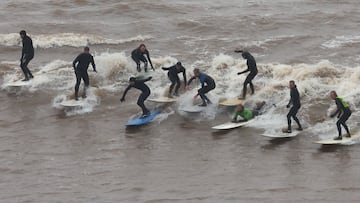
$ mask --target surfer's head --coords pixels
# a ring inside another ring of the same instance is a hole
[[[177,62],[176,64],[176,68],[179,69],[183,67],[181,63],[182,62]]]
[[[336,90],[335,92],[334,90],[330,92],[330,98],[334,100],[336,99],[337,95]]]
[[[129,82],[132,86],[135,82],[136,80],[136,78],[135,77],[130,77]]]
[[[84,53],[89,53],[90,51],[89,47],[85,46],[87,47],[84,47]]]
[[[295,86],[295,82],[296,81],[292,80],[290,81],[289,82],[289,86],[291,89],[295,87],[296,85]]]
[[[21,30],[19,34],[20,34],[21,38],[25,37],[26,35],[26,31],[25,30]]]
[[[200,69],[196,68],[193,70],[194,75],[197,77],[201,76],[200,75]]]
[[[243,51],[242,53],[242,57],[245,59],[249,59],[251,56],[251,54],[247,51]]]
[[[241,112],[244,110],[244,106],[241,104],[239,104],[238,106],[237,104],[236,111]]]
[[[146,51],[146,47],[145,44],[141,44],[140,43],[139,48],[141,52],[145,52]]]

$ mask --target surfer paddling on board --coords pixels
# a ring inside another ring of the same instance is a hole
[[[334,138],[334,140],[342,140],[341,124],[344,127],[347,133],[345,136],[347,137],[351,137],[351,135],[348,126],[346,125],[346,121],[348,120],[352,113],[349,107],[349,104],[346,102],[340,97],[339,97],[335,91],[331,91],[330,94],[331,99],[335,100],[336,106],[337,106],[337,110],[332,114],[331,113],[330,117],[334,117],[337,115],[338,120],[336,123],[338,129],[338,133],[339,133],[338,137]]]
[[[178,90],[179,90],[181,84],[180,79],[178,75],[179,73],[183,73],[184,83],[185,87],[187,83],[186,74],[186,69],[182,66],[181,62],[177,62],[177,64],[167,68],[166,67],[162,67],[163,70],[167,70],[168,72],[168,77],[171,82],[168,95],[169,98],[173,98],[172,93],[174,87],[175,85],[175,89],[174,96],[179,96]]]
[[[283,131],[286,133],[290,133],[292,132],[291,125],[291,117],[294,119],[298,126],[297,130],[301,131],[303,130],[298,118],[297,117],[296,115],[301,106],[300,100],[300,96],[295,83],[292,79],[290,82],[289,80],[290,94],[290,98],[289,102],[286,107],[291,109],[287,115],[288,124],[288,128],[287,131]]]
[[[22,40],[22,52],[20,62],[20,66],[23,72],[25,77],[26,78],[21,81],[27,81],[32,78],[34,77],[28,67],[29,62],[33,59],[34,55],[34,50],[33,46],[32,39],[27,35],[25,30],[21,30],[20,32],[20,36]]]
[[[194,100],[195,99],[199,96],[201,97],[203,103],[199,105],[204,107],[208,105],[206,104],[210,104],[212,103],[208,97],[205,94],[214,89],[215,89],[216,85],[214,79],[207,75],[208,74],[203,73],[197,68],[195,68],[193,72],[194,72],[194,76],[188,81],[186,89],[189,89],[189,86],[194,79],[199,78],[201,84],[201,88],[198,90],[198,94],[194,96]]]
[[[253,94],[255,93],[254,86],[252,82],[252,81],[258,73],[258,71],[255,59],[254,58],[249,52],[240,50],[235,50],[236,53],[242,53],[242,57],[247,60],[247,63],[248,69],[245,70],[236,74],[240,75],[242,74],[250,71],[250,72],[246,78],[243,85],[243,92],[242,97],[239,97],[239,99],[246,99],[247,89],[247,85],[250,84],[251,94]]]
[[[125,97],[127,93],[131,88],[135,88],[141,91],[141,93],[137,101],[137,105],[140,106],[143,112],[142,118],[143,117],[145,117],[149,115],[150,113],[150,111],[146,108],[144,103],[147,98],[149,97],[150,93],[150,88],[144,83],[151,80],[152,78],[153,77],[149,77],[146,79],[139,80],[134,77],[131,77],[129,80],[129,84],[127,88],[126,88],[120,101],[123,102],[125,101]]]
[[[244,122],[245,122],[252,119],[260,114],[260,110],[265,104],[265,102],[262,102],[258,104],[256,109],[252,110],[249,109],[244,107],[242,104],[239,104],[235,109],[234,115],[232,121],[233,123]],[[239,115],[241,118],[242,116],[242,120],[238,120]]]
[[[139,47],[132,51],[131,56],[132,58],[135,62],[137,66],[137,71],[140,72],[141,72],[140,62],[143,62],[144,64],[144,71],[147,72],[148,62],[148,60],[151,66],[152,70],[154,70],[152,62],[150,58],[149,52],[144,44],[141,44]],[[146,55],[147,59],[146,59],[144,55]]]
[[[90,62],[92,65],[94,73],[95,72],[97,72],[93,57],[90,53],[90,51],[89,47],[84,47],[84,52],[77,56],[73,62],[73,66],[75,73],[76,77],[75,92],[75,100],[78,100],[78,95],[79,87],[81,82],[81,78],[84,82],[84,86],[82,98],[86,98],[86,91],[89,86],[89,79],[88,72],[87,72]]]

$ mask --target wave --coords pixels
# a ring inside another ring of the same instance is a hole
[[[341,47],[354,45],[360,43],[360,36],[336,36],[335,39],[332,39],[327,41],[322,44],[323,47],[328,48],[337,48]]]
[[[288,111],[285,107],[289,99],[289,93],[288,82],[295,79],[301,96],[302,106],[299,115],[301,122],[315,133],[323,133],[332,130],[334,135],[336,131],[334,124],[335,120],[328,119],[329,107],[335,107],[334,102],[328,97],[330,90],[336,90],[350,105],[353,112],[350,127],[356,127],[356,122],[360,117],[358,110],[360,106],[360,89],[356,87],[360,82],[360,68],[338,66],[326,60],[313,64],[294,64],[264,63],[258,63],[259,73],[253,82],[256,88],[256,93],[248,98],[245,104],[248,108],[253,108],[257,102],[265,101],[267,103],[264,109],[264,114],[250,125],[266,129],[279,128],[286,125],[286,115]],[[90,78],[90,85],[98,90],[120,95],[124,89],[130,76],[152,76],[153,80],[147,83],[151,87],[152,97],[163,96],[167,91],[169,84],[166,71],[162,71],[160,67],[174,65],[178,59],[169,56],[161,57],[152,57],[156,71],[151,71],[147,73],[137,73],[135,64],[125,52],[117,53],[106,53],[95,54],[95,61],[99,73],[93,73],[90,68],[89,72]],[[220,100],[237,98],[240,94],[246,75],[236,75],[240,71],[246,69],[246,61],[241,58],[237,58],[224,54],[220,54],[207,61],[198,60],[192,63],[182,61],[190,76],[194,68],[199,68],[214,78],[217,84],[216,90],[210,92],[209,96],[215,103]],[[59,92],[56,101],[60,101],[66,95],[72,95],[75,82],[75,78],[70,61],[56,60],[36,69],[36,74],[30,90],[35,91],[40,90],[44,91]],[[178,112],[182,105],[186,105],[196,93],[199,84],[195,82],[191,91],[187,92],[180,97],[176,108]],[[18,67],[17,72],[11,71],[3,73],[3,88],[11,81],[21,78],[21,73]],[[217,109],[213,108],[213,112],[204,112],[203,119],[215,119]],[[7,66],[12,66],[11,62],[7,62]],[[107,94],[100,94],[95,97],[100,97]],[[87,108],[92,110],[93,106]],[[95,102],[101,99],[94,99]]]
[[[122,39],[110,39],[102,37],[102,36],[86,34],[66,33],[59,33],[61,34],[39,35],[31,35],[33,42],[35,48],[49,48],[67,46],[76,47],[80,47],[90,45],[104,44],[113,45],[121,44],[130,42],[147,40],[153,38],[149,35],[140,35],[133,37]],[[18,33],[11,33],[9,34],[0,34],[0,45],[5,46],[21,46],[21,41],[20,37]]]

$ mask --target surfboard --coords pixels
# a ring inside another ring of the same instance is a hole
[[[77,101],[73,99],[71,100],[66,100],[60,103],[61,106],[66,107],[76,107],[83,106],[85,103],[85,101],[81,99],[80,99]]]
[[[297,132],[287,133],[280,132],[277,134],[271,134],[265,133],[261,135],[263,136],[273,138],[289,138],[297,136],[300,132],[301,131],[295,131]]]
[[[127,124],[125,125],[130,126],[138,126],[143,125],[149,122],[155,118],[159,113],[160,115],[160,111],[156,110],[152,110],[154,111],[151,111],[150,115],[145,117],[138,117],[132,120],[129,120]]]
[[[5,85],[5,86],[10,87],[20,87],[29,86],[31,83],[31,81],[24,81],[18,80],[20,81],[10,82],[6,84]]]
[[[339,145],[344,144],[344,145],[349,144],[353,144],[355,142],[360,141],[360,135],[359,133],[354,135],[353,135],[349,138],[343,137],[342,140],[335,140],[332,138],[333,139],[320,140],[315,142],[315,143],[320,144],[326,145],[341,144]]]
[[[176,102],[176,99],[174,98],[164,97],[161,97],[157,98],[153,98],[147,99],[150,101],[160,103],[169,103]]]
[[[219,105],[228,106],[236,106],[243,103],[244,100],[241,100],[237,98],[236,99],[226,100],[219,103]]]
[[[195,106],[187,106],[189,107],[184,107],[179,110],[189,113],[199,113],[203,111],[205,107]]]
[[[228,122],[220,125],[214,126],[213,125],[212,129],[221,130],[227,130],[237,128],[243,126],[245,126],[250,123],[254,121],[252,120],[248,120],[250,121],[242,122],[238,122],[236,123],[232,122]]]

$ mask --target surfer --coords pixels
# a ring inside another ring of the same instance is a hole
[[[168,77],[171,82],[168,95],[169,98],[173,98],[172,94],[172,90],[176,84],[174,96],[179,96],[178,90],[179,90],[181,83],[178,74],[182,72],[183,74],[184,81],[185,87],[187,82],[186,75],[186,69],[182,66],[181,62],[177,62],[177,64],[173,66],[166,68],[167,67],[162,67],[163,70],[168,70]]]
[[[338,137],[334,138],[334,140],[342,140],[341,124],[344,127],[347,133],[345,136],[347,137],[351,137],[351,135],[348,126],[346,125],[346,121],[348,120],[352,113],[349,107],[349,104],[346,102],[340,97],[339,97],[335,91],[331,91],[330,94],[331,99],[335,100],[336,106],[337,106],[337,110],[332,114],[331,113],[330,117],[334,117],[337,115],[338,119],[339,118],[337,122],[336,123],[338,129],[338,133],[339,133]]]
[[[244,107],[242,104],[237,105],[237,106],[235,109],[234,115],[232,121],[233,122],[235,123],[240,122],[244,122],[252,119],[260,114],[260,109],[265,105],[265,101],[258,104],[256,109],[252,110],[249,109]],[[238,120],[238,116],[240,116],[244,119],[242,120]]]
[[[145,117],[149,115],[150,113],[150,111],[146,108],[144,103],[150,94],[150,88],[144,83],[151,80],[153,78],[151,77],[146,78],[148,79],[144,79],[140,80],[135,78],[136,77],[131,77],[129,80],[129,84],[127,88],[126,88],[120,101],[123,102],[125,101],[125,97],[128,91],[133,87],[141,91],[141,93],[137,101],[137,105],[140,106],[143,112],[142,118],[143,117]]]
[[[242,74],[250,71],[250,72],[246,78],[243,85],[243,92],[242,97],[239,97],[239,99],[246,99],[247,90],[247,86],[249,83],[251,90],[251,94],[254,94],[255,90],[254,91],[254,86],[252,82],[252,81],[258,73],[256,62],[254,58],[249,52],[240,50],[235,50],[236,53],[242,53],[242,57],[247,60],[247,63],[248,69],[245,70],[236,74],[240,75]]]
[[[296,115],[301,106],[300,100],[300,96],[295,83],[292,79],[290,82],[289,80],[290,94],[290,98],[289,102],[286,107],[291,109],[287,115],[288,125],[288,129],[284,132],[290,133],[292,132],[291,125],[291,117],[295,120],[298,126],[297,130],[302,131],[302,127]]]
[[[20,33],[20,34],[22,41],[22,52],[20,62],[20,66],[23,72],[25,77],[26,78],[21,81],[27,81],[32,78],[34,77],[28,67],[29,62],[33,59],[34,55],[34,50],[32,40],[27,34],[25,30],[21,30]]]
[[[147,72],[148,60],[151,66],[152,70],[154,70],[153,65],[150,58],[149,52],[144,44],[140,44],[140,46],[134,50],[132,51],[131,55],[132,59],[136,62],[137,67],[137,71],[141,73],[140,62],[143,62],[144,64],[144,71]],[[144,54],[146,55],[147,59],[145,58]]]
[[[84,88],[82,97],[86,99],[86,91],[89,86],[89,78],[87,70],[91,62],[94,72],[97,72],[96,69],[93,56],[89,53],[90,51],[89,47],[85,47],[83,53],[77,56],[73,62],[73,66],[76,77],[75,94],[75,100],[78,100],[78,94],[79,88],[81,81],[82,78],[84,82]]]
[[[205,94],[214,89],[215,89],[216,85],[214,80],[211,77],[204,73],[200,72],[201,71],[197,68],[195,68],[193,72],[194,72],[194,76],[188,81],[186,89],[189,89],[189,86],[194,79],[199,78],[201,84],[201,88],[198,90],[198,94],[194,96],[194,99],[196,99],[198,95],[199,96],[201,97],[203,103],[200,105],[198,106],[202,106],[204,107],[208,105],[206,104],[210,104],[212,103],[208,97]]]

